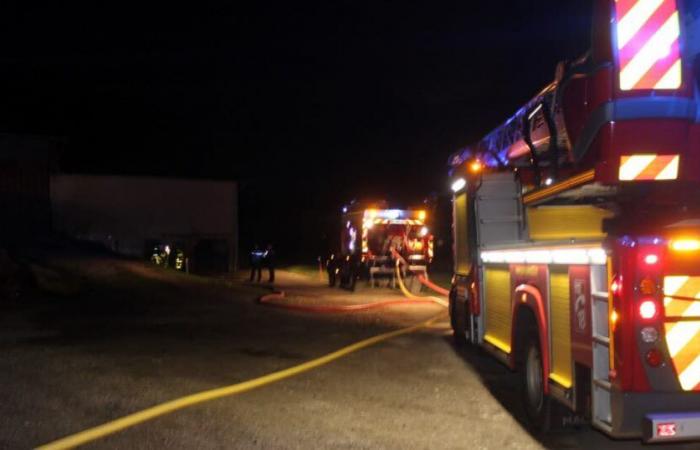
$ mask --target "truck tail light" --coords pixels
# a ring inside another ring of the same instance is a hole
[[[641,302],[639,306],[639,314],[642,319],[647,320],[652,320],[656,318],[658,314],[658,309],[656,301],[648,299]]]
[[[611,313],[610,314],[610,327],[612,331],[615,331],[617,323],[619,319],[619,315],[616,310],[613,309]]]
[[[649,366],[654,367],[659,367],[663,362],[663,356],[659,350],[655,348],[653,348],[646,353],[645,358]]]
[[[653,327],[646,327],[641,330],[642,341],[649,344],[652,344],[658,341],[659,334],[657,329]]]
[[[644,260],[645,264],[650,265],[656,265],[659,261],[659,257],[656,253],[651,253],[644,256]]]
[[[610,289],[613,296],[618,297],[622,294],[623,284],[622,276],[618,275],[614,276],[610,286]]]

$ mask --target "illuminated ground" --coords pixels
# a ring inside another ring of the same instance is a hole
[[[4,307],[0,337],[0,448],[24,448],[35,446],[176,397],[253,378],[303,362],[372,335],[420,321],[440,311],[438,306],[397,307],[378,312],[322,317],[307,313],[290,313],[260,306],[253,301],[267,289],[235,282],[210,281],[157,270],[134,262],[72,257],[72,273],[79,273],[80,294],[64,297],[42,294]],[[196,406],[137,426],[86,446],[92,448],[453,448],[512,449],[539,448],[543,446],[520,426],[513,376],[496,363],[472,350],[456,351],[443,324],[424,332],[405,336],[362,351],[324,367],[262,389]],[[366,290],[353,294],[325,288],[316,279],[283,272],[278,278],[295,303],[348,303],[381,300],[399,295],[389,290]],[[543,442],[547,448],[637,449],[636,442],[613,442],[590,429],[558,432]]]

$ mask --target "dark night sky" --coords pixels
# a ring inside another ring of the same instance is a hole
[[[587,48],[590,1],[580,0],[417,2],[378,1],[258,2],[243,7],[236,2],[205,1],[147,6],[116,2],[107,5],[58,2],[48,7],[3,7],[2,18],[0,131],[58,135],[68,138],[61,165],[67,171],[228,178],[241,180],[245,236],[289,240],[270,224],[279,213],[317,233],[319,220],[336,214],[341,203],[354,197],[377,196],[406,200],[444,191],[447,155],[489,131],[552,79],[557,60],[576,57]],[[289,226],[286,233],[300,232]]]

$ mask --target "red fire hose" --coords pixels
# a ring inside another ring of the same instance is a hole
[[[418,279],[422,284],[436,292],[441,295],[449,296],[449,290],[443,288],[433,283],[428,279],[422,275],[418,275]],[[409,265],[405,260],[396,250],[392,248],[391,251],[394,257],[407,267]]]
[[[260,303],[268,306],[290,310],[319,313],[343,313],[364,311],[381,308],[394,305],[419,305],[432,304],[435,302],[428,300],[417,300],[395,299],[363,304],[351,305],[303,305],[284,303],[280,303],[279,300],[284,300],[286,296],[284,292],[275,292],[262,296],[259,300]]]
[[[438,293],[442,295],[447,296],[449,295],[450,291],[439,286],[430,281],[430,280],[426,278],[422,275],[418,275],[418,278],[421,283],[427,287]]]

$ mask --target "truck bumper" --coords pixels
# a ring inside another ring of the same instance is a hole
[[[612,400],[612,429],[610,433],[615,438],[639,438],[651,443],[687,440],[700,440],[700,394],[690,392],[666,393],[634,393],[613,391]]]

